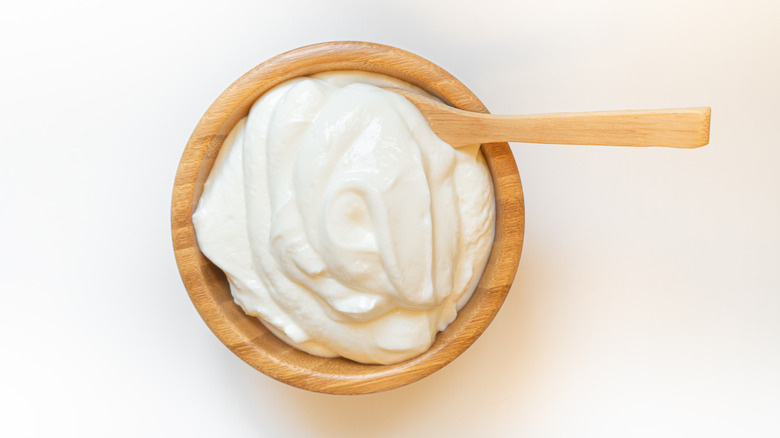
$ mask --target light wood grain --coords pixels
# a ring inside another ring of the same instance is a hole
[[[557,113],[533,115],[500,115],[484,114],[466,111],[443,104],[420,94],[396,88],[388,87],[387,89],[404,96],[418,107],[426,118],[437,136],[454,147],[459,147],[479,143],[507,141],[533,143],[620,146],[656,146],[678,148],[695,148],[708,144],[710,127],[710,107],[671,109],[588,112],[578,113]]]
[[[172,234],[176,260],[185,286],[195,307],[214,334],[239,357],[258,370],[284,383],[314,391],[336,394],[363,394],[391,389],[419,380],[451,362],[474,342],[492,321],[502,304],[513,281],[520,257],[524,232],[524,201],[520,179],[512,153],[506,143],[483,144],[482,149],[491,172],[496,196],[496,235],[488,265],[474,294],[453,323],[438,335],[432,348],[418,357],[393,365],[366,365],[343,359],[328,359],[311,356],[285,344],[268,331],[256,318],[248,316],[233,302],[225,275],[204,256],[198,247],[191,218],[219,149],[234,124],[247,114],[252,103],[261,95],[276,85],[294,77],[335,70],[359,70],[384,74],[404,80],[464,110],[487,113],[486,108],[468,88],[444,70],[427,60],[396,48],[364,42],[332,42],[300,48],[272,58],[251,70],[226,89],[210,107],[197,125],[183,153],[175,179],[172,202]]]

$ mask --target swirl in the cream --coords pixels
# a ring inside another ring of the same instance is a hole
[[[205,186],[197,211],[193,216],[199,245],[204,254],[226,273],[235,300],[247,313],[256,316],[283,341],[317,356],[340,356],[366,363],[393,363],[414,357],[429,348],[438,332],[448,325],[473,292],[485,266],[492,245],[494,221],[494,204],[489,173],[477,148],[457,151],[436,137],[417,108],[401,96],[374,85],[410,88],[404,83],[383,76],[340,72],[287,81],[262,96],[226,139]]]

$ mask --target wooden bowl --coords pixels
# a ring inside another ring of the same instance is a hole
[[[493,320],[509,291],[519,262],[524,232],[524,204],[521,184],[515,161],[507,143],[483,144],[482,149],[491,173],[496,199],[496,223],[495,240],[486,269],[471,299],[458,314],[457,319],[438,335],[432,347],[420,356],[394,365],[367,365],[340,358],[322,358],[313,356],[289,346],[268,331],[256,318],[246,315],[233,301],[225,275],[202,254],[198,246],[191,218],[201,195],[204,183],[226,136],[237,122],[247,114],[253,102],[274,86],[295,77],[335,70],[360,70],[393,76],[415,85],[459,108],[487,113],[487,109],[467,87],[441,68],[418,56],[396,48],[364,42],[332,42],[303,47],[277,56],[252,69],[227,88],[210,107],[197,125],[184,151],[175,180],[172,201],[172,233],[176,259],[185,286],[198,312],[217,337],[240,358],[258,370],[277,380],[303,389],[332,394],[360,394],[388,390],[419,380],[448,364],[472,344]]]

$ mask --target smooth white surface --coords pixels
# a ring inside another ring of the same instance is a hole
[[[470,298],[484,270],[493,245],[495,205],[489,171],[477,145],[457,150],[438,138],[419,109],[403,96],[379,87],[413,88],[407,83],[383,75],[340,71],[289,80],[264,93],[227,136],[211,169],[192,220],[201,252],[226,273],[234,300],[247,314],[255,316],[285,343],[319,357],[343,357],[367,364],[393,364],[419,356],[431,347],[438,332],[444,330]]]
[[[591,436],[780,436],[780,190],[778,122],[780,118],[780,8],[775,1],[642,1],[426,2],[411,0],[378,5],[355,1],[233,2],[14,2],[0,7],[0,133],[0,248],[2,304],[0,308],[0,436],[191,436],[268,437],[513,436],[550,437]],[[471,87],[492,111],[524,113],[711,105],[712,141],[697,151],[513,144],[526,194],[526,240],[518,277],[498,317],[475,345],[449,366],[418,383],[386,393],[357,397],[325,396],[287,387],[251,369],[220,344],[197,315],[180,281],[172,253],[169,228],[170,194],[176,167],[187,138],[209,104],[232,81],[258,63],[282,51],[310,43],[341,39],[373,40],[411,50],[441,65]]]

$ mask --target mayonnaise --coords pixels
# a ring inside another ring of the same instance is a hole
[[[288,344],[314,355],[326,357],[342,356],[363,363],[391,364],[417,356],[430,348],[438,331],[445,329],[472,294],[486,264],[493,240],[495,209],[490,175],[477,147],[456,150],[437,138],[418,109],[402,96],[377,86],[414,87],[384,76],[353,72],[333,72],[287,81],[264,94],[227,137],[208,178],[193,221],[201,251],[226,273],[235,302]]]

